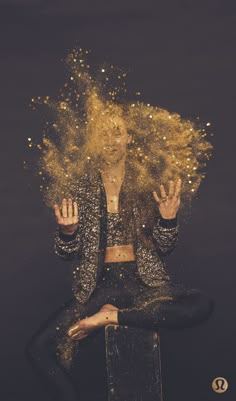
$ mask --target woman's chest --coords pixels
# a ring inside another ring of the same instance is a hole
[[[107,211],[111,213],[118,213],[119,209],[119,201],[120,191],[121,185],[114,183],[116,184],[104,182],[105,194],[106,195]]]

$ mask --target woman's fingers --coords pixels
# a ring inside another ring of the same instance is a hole
[[[58,224],[62,224],[63,220],[61,214],[59,206],[56,204],[54,206],[54,210],[55,214]]]
[[[166,194],[165,189],[163,184],[161,184],[160,187],[161,197],[166,198]]]
[[[160,185],[161,198],[165,198],[167,197],[163,184]],[[156,191],[154,191],[153,194],[154,197],[157,202],[160,203],[161,201],[161,200],[158,196]]]
[[[168,197],[171,198],[174,196],[174,182],[175,181],[171,180],[169,182],[169,190]]]
[[[160,200],[155,190],[153,193],[154,198],[157,202],[158,204],[160,201]]]
[[[74,211],[73,222],[74,224],[78,223],[79,216],[78,215],[78,206],[77,202],[74,202]]]
[[[73,340],[80,340],[84,338],[88,335],[88,332],[85,330],[80,328],[78,324],[77,325],[72,327],[67,331],[67,335]]]
[[[172,180],[169,181],[169,188],[168,197],[170,201],[173,197],[179,197],[181,189],[181,184],[182,182],[180,178],[177,180],[176,187],[175,189],[174,181]],[[167,195],[163,184],[161,184],[160,187],[161,198],[167,198]],[[156,201],[159,203],[161,200],[158,196],[156,192],[157,191],[153,191],[153,195]]]
[[[56,204],[53,206],[55,214],[58,224],[62,225],[66,225],[77,224],[78,222],[78,206],[77,202],[72,202],[71,198],[68,199],[64,198],[61,204],[61,208]]]
[[[62,214],[63,218],[66,218],[67,216],[67,200],[64,198],[62,202]]]
[[[72,201],[71,197],[68,201],[68,212],[67,217],[72,219],[73,214],[72,205]]]
[[[181,179],[179,178],[176,185],[175,196],[178,197],[179,197],[181,189]]]
[[[80,328],[79,326],[79,322],[76,323],[76,324],[72,326],[68,329],[67,334],[70,336],[74,335],[78,332]]]
[[[65,218],[73,219],[71,218],[76,217],[78,218],[78,206],[77,202],[72,203],[72,199],[70,197],[68,200],[64,198],[62,202],[62,216]]]
[[[78,206],[77,202],[74,202],[74,216],[77,217],[78,217]]]
[[[74,327],[76,328],[70,328],[67,332],[68,335],[71,336],[75,334],[76,334],[77,330],[78,332],[78,327]]]

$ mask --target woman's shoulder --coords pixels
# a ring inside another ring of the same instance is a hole
[[[99,182],[99,177],[98,173],[90,172],[91,173],[86,173],[82,174],[76,178],[75,183],[78,189],[82,189],[82,190],[86,189],[88,185],[93,185]]]

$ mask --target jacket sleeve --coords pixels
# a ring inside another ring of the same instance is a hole
[[[156,224],[154,225],[153,232],[153,237],[156,243],[158,252],[159,252],[161,256],[165,256],[170,254],[174,249],[176,245],[178,238],[178,231],[179,227],[178,222],[178,213],[175,218],[171,219],[165,219],[161,217],[158,218]]]
[[[63,234],[61,231],[59,225],[56,229],[54,237],[54,253],[62,259],[68,261],[73,260],[79,252],[81,243],[80,235],[78,230],[73,234],[69,235]]]

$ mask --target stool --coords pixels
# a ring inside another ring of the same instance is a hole
[[[141,328],[137,328],[117,325],[107,325],[105,328],[105,337],[106,359],[108,386],[108,401],[163,401],[161,375],[160,342],[160,337],[158,333],[154,331]]]

